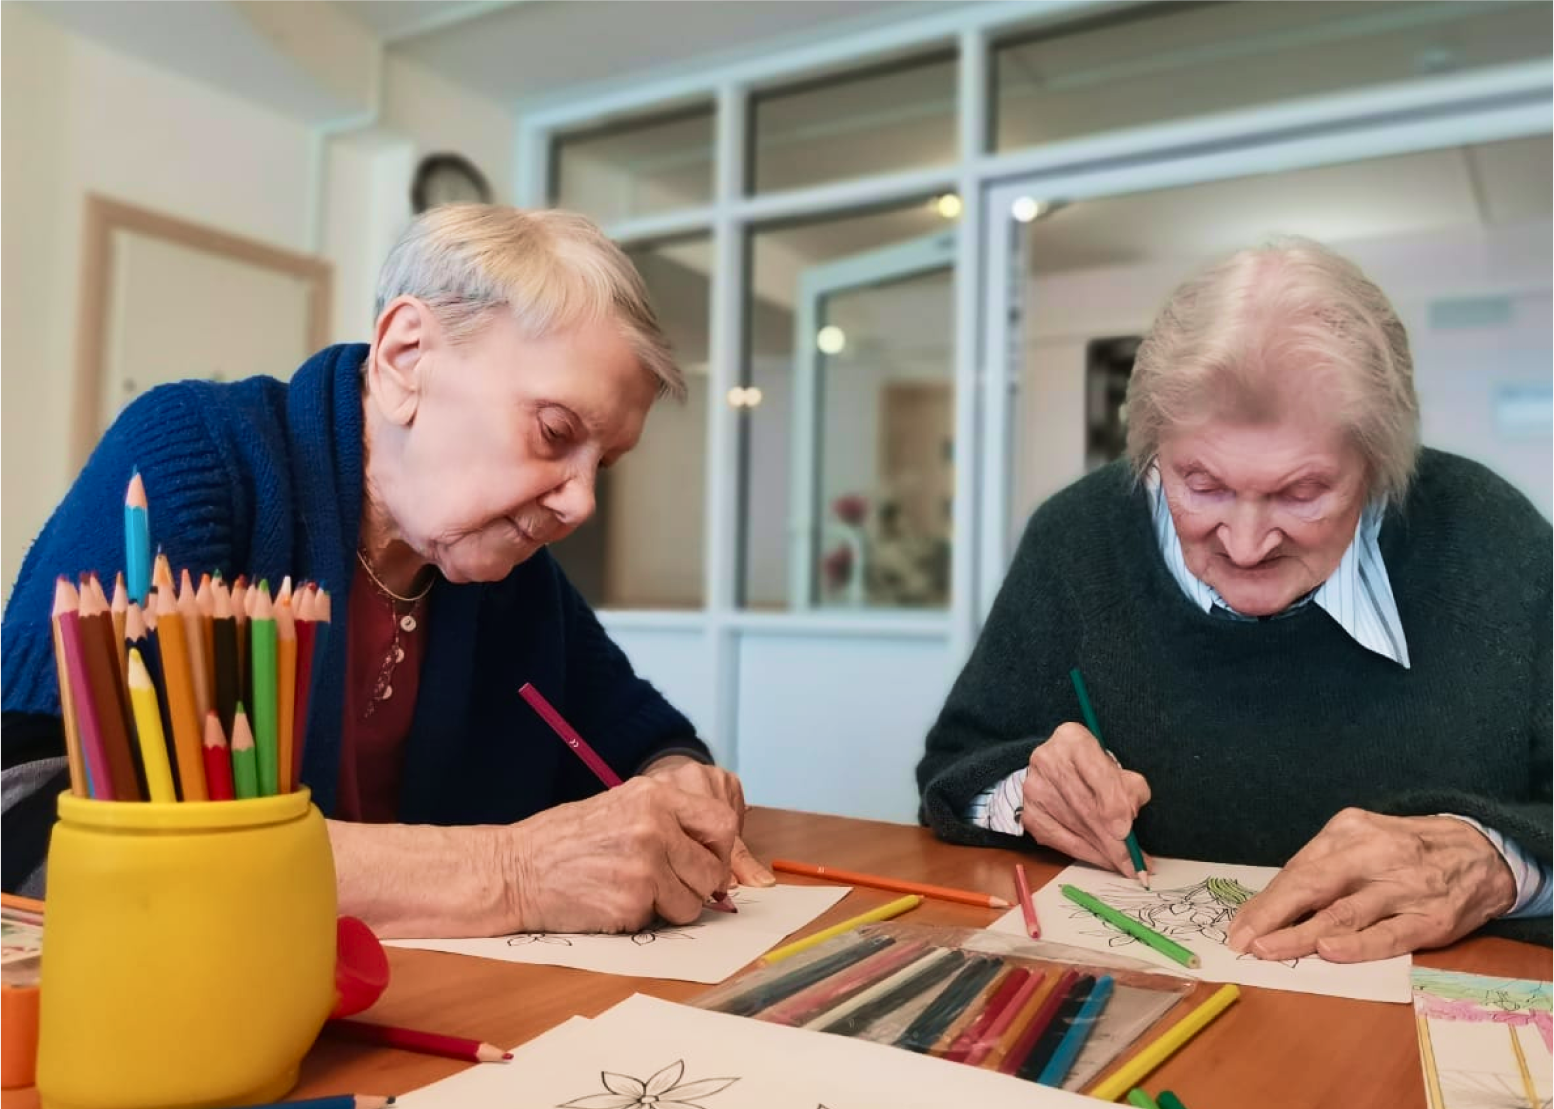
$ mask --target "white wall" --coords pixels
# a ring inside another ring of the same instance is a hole
[[[115,52],[59,28],[25,5],[0,4],[0,162],[6,214],[3,242],[4,329],[0,339],[4,405],[0,436],[0,580],[7,596],[27,546],[75,476],[68,459],[84,198],[91,191],[295,250],[307,251],[310,135],[302,124]]]
[[[516,119],[502,106],[451,83],[419,63],[389,51],[384,58],[384,79],[379,124],[410,138],[418,157],[431,153],[450,152],[461,154],[475,164],[490,181],[496,201],[510,203],[514,200],[512,174]],[[403,187],[408,198],[409,181]]]

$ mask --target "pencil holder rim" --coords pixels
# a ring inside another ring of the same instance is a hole
[[[239,800],[176,802],[117,801],[81,797],[67,791],[59,794],[58,817],[81,826],[154,832],[248,828],[298,819],[306,815],[311,806],[311,791],[301,786],[293,792],[267,797]]]

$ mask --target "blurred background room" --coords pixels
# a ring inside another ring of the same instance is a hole
[[[1313,236],[1354,258],[1394,300],[1412,336],[1425,442],[1486,462],[1549,514],[1554,505],[1551,435],[1551,9],[1547,0],[1411,0],[1168,2],[864,0],[514,0],[2,2],[0,353],[0,575],[8,594],[28,545],[117,410],[158,381],[287,374],[318,346],[369,338],[376,266],[416,210],[457,199],[575,208],[597,219],[639,265],[691,383],[688,402],[656,407],[640,447],[601,481],[596,518],[553,551],[636,665],[685,711],[759,804],[911,822],[921,741],[972,644],[1027,516],[1047,495],[1121,453],[1124,394],[1137,342],[1172,285],[1210,258],[1281,232]]]

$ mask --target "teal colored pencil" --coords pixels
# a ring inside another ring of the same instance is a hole
[[[279,741],[277,659],[277,633],[272,602],[266,581],[258,585],[253,615],[250,621],[251,639],[250,661],[253,685],[253,723],[257,759],[259,796],[273,796],[279,793]]]
[[[1068,884],[1063,884],[1059,887],[1063,895],[1102,920],[1123,931],[1182,965],[1195,969],[1201,965],[1201,959],[1188,949],[1155,930],[1149,928],[1085,891]]]
[[[1086,725],[1104,751],[1106,749],[1097,717],[1093,708],[1082,676],[1078,668],[1070,670],[1070,677],[1077,695]],[[1144,886],[1148,889],[1148,878],[1146,866],[1141,850],[1131,828],[1124,841],[1138,878]]]
[[[254,737],[243,704],[239,701],[236,707],[230,751],[233,770],[234,792],[237,800],[252,799],[260,796],[259,778]]]
[[[1180,1099],[1172,1092],[1168,1090],[1160,1093],[1156,1104],[1155,1109],[1186,1109],[1186,1107]]]

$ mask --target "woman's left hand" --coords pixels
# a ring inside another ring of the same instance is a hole
[[[1390,817],[1352,808],[1341,811],[1288,863],[1270,885],[1246,903],[1236,915],[1228,936],[1229,948],[1274,961],[1316,955],[1335,963],[1381,959],[1450,943],[1513,907],[1516,884],[1501,853],[1474,827],[1453,817]]]
[[[741,833],[747,809],[741,784],[737,775],[715,766],[702,763],[683,755],[669,755],[654,762],[641,772],[645,776],[659,778],[687,792],[708,796],[722,801],[730,807],[738,819]],[[739,837],[734,843],[731,859],[732,874],[737,883],[751,886],[768,887],[776,884],[775,876],[758,860]]]

